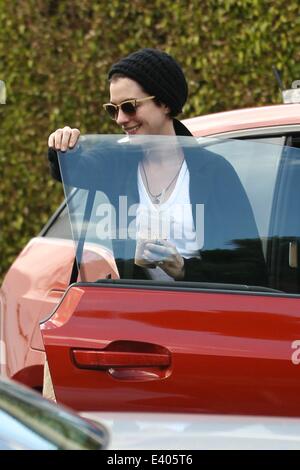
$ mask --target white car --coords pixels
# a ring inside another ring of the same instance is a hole
[[[13,381],[0,378],[0,450],[54,450],[58,449],[69,450],[156,450],[239,449],[300,449],[300,419],[292,418],[277,418],[195,414],[147,413],[130,413],[86,412],[79,415],[61,406],[44,399],[37,393]],[[193,463],[193,456],[187,452],[183,454],[173,452],[162,458],[167,459],[165,463]],[[160,456],[153,452],[150,457],[153,464],[158,464]],[[116,454],[106,454],[114,459]],[[122,453],[118,453],[118,458],[122,458]]]
[[[130,449],[149,450],[270,450],[300,449],[300,419],[292,418],[278,418],[274,417],[190,414],[146,413],[112,413],[100,412],[88,413],[81,414],[93,421],[103,424],[108,428],[110,435],[108,450],[126,450]],[[186,452],[183,463],[187,463],[188,454]],[[175,460],[169,463],[176,464]]]

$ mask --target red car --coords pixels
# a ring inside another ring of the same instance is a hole
[[[41,388],[44,357],[43,345],[39,331],[39,322],[49,317],[41,326],[57,400],[79,410],[172,411],[300,416],[299,393],[300,389],[299,370],[300,354],[298,241],[300,236],[298,168],[300,127],[300,105],[294,104],[235,111],[191,119],[185,122],[195,136],[212,137],[197,141],[201,146],[221,155],[233,166],[245,190],[254,214],[267,271],[267,281],[263,284],[239,282],[197,282],[163,283],[130,279],[120,279],[110,245],[98,247],[91,233],[86,233],[80,272],[81,282],[68,288],[75,250],[71,237],[66,205],[62,204],[38,237],[30,241],[10,269],[1,288],[1,372],[35,388]],[[71,215],[84,213],[73,198],[74,205],[69,204]],[[75,222],[75,242],[81,239],[78,218]]]

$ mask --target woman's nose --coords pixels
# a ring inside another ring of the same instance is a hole
[[[129,122],[130,120],[130,116],[122,111],[123,110],[119,109],[118,114],[116,121],[118,125],[123,125]]]

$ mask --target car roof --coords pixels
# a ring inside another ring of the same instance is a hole
[[[284,104],[268,106],[241,109],[205,115],[183,120],[183,122],[195,136],[207,136],[227,132],[238,130],[274,126],[282,126],[300,124],[300,104]]]

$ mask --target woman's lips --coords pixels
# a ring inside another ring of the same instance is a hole
[[[126,133],[131,135],[136,134],[139,129],[141,126],[142,125],[139,125],[130,127],[124,129]]]

